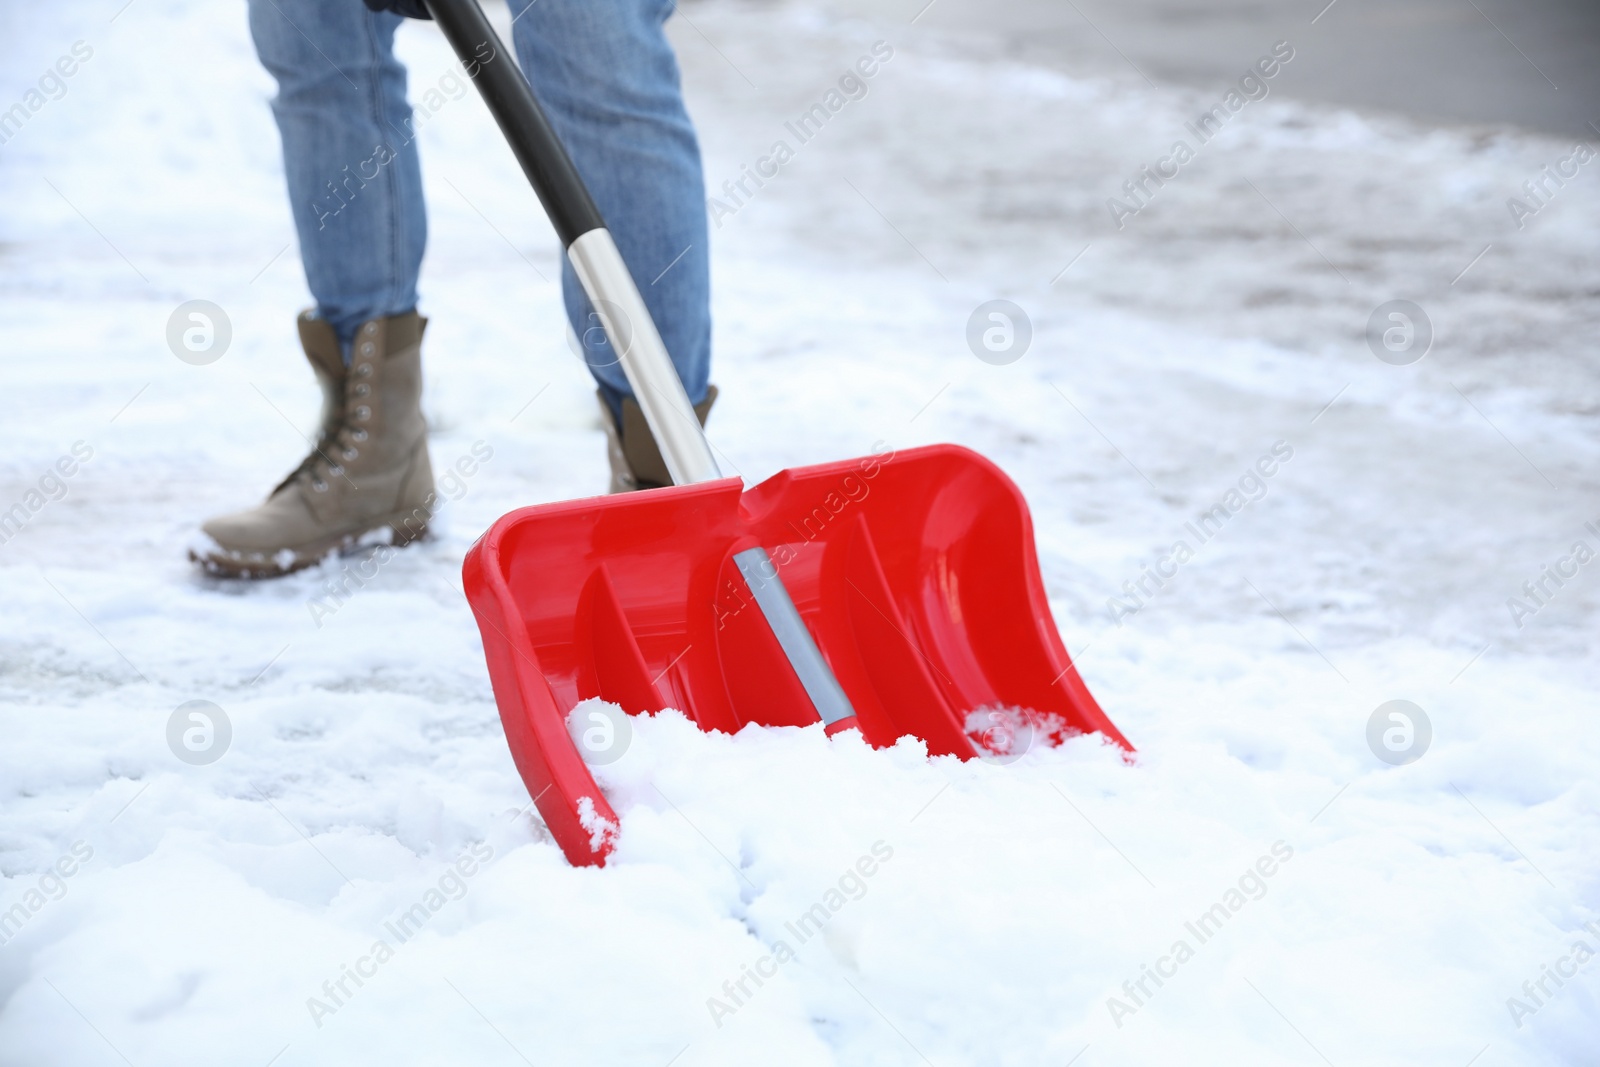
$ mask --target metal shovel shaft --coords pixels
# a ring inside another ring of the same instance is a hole
[[[723,477],[691,403],[639,291],[608,230],[602,227],[578,236],[567,248],[568,257],[604,328],[660,450],[674,484],[689,484]]]
[[[722,477],[691,404],[643,300],[588,191],[529,86],[476,0],[429,0],[426,5],[482,95],[544,207],[620,361],[675,484],[688,484]]]

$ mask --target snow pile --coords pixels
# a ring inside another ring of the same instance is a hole
[[[951,439],[992,455],[1029,495],[1053,610],[1091,688],[1141,752],[1132,765],[1091,737],[966,764],[791,728],[704,736],[672,711],[634,721],[626,752],[596,771],[622,820],[616,861],[605,871],[569,869],[537,819],[506,751],[458,567],[471,538],[512,506],[596,492],[605,466],[589,381],[561,338],[554,238],[477,100],[448,100],[421,130],[430,203],[428,403],[437,469],[474,457],[431,542],[248,588],[198,578],[181,553],[199,518],[255,499],[300,456],[318,399],[293,347],[292,312],[304,302],[260,72],[237,5],[86,0],[1,18],[0,110],[82,39],[94,54],[0,149],[0,346],[0,509],[25,508],[0,545],[6,624],[0,631],[0,1064],[456,1062],[727,1064],[1572,1063],[1593,1045],[1600,916],[1593,576],[1546,582],[1537,614],[1515,618],[1505,605],[1597,523],[1591,355],[1598,198],[1588,170],[1517,231],[1503,201],[1571,146],[1509,133],[1434,131],[1307,108],[1275,95],[1251,105],[1119,232],[1104,203],[1214,95],[1017,68],[907,30],[780,5],[698,4],[675,26],[713,190],[739,173],[882,39],[894,57],[715,234],[720,405],[711,425],[722,456],[752,481],[787,465]],[[1371,310],[1403,296],[1434,316],[1434,351],[1407,368],[1376,361],[1363,339]],[[167,318],[187,299],[214,300],[232,319],[232,347],[205,367],[173,358]],[[995,297],[1026,309],[1031,347],[1009,364],[973,358],[968,318]],[[1432,739],[1418,759],[1391,765],[1367,741],[1375,709],[1402,698],[1425,710]],[[400,39],[416,87],[436,83],[453,61],[432,28],[408,25]]]

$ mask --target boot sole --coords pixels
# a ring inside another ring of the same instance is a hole
[[[270,555],[262,553],[236,553],[218,547],[216,551],[187,550],[190,559],[210,576],[246,580],[279,578],[315,566],[333,555],[372,545],[385,544],[398,548],[425,538],[429,526],[415,524],[415,510],[378,520],[369,526],[296,548],[286,548]],[[390,536],[386,542],[370,540],[371,534],[386,530]]]

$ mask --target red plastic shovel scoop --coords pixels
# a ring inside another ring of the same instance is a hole
[[[1028,510],[1017,488],[993,463],[958,445],[939,445],[787,470],[751,489],[721,473],[641,298],[597,210],[525,81],[474,0],[427,0],[427,6],[478,86],[539,195],[620,359],[676,484],[669,488],[519,509],[498,520],[468,552],[462,576],[482,635],[493,688],[514,760],[545,821],[571,864],[601,864],[616,844],[619,826],[569,728],[569,715],[581,701],[599,697],[635,714],[676,707],[704,730],[736,731],[748,724],[856,729],[875,747],[914,735],[935,755],[1014,757],[1030,744],[1094,731],[1129,749],[1074,670],[1051,617],[1039,572]]]

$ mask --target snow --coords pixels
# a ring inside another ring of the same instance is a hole
[[[1592,359],[1600,201],[1588,166],[1519,230],[1504,202],[1573,146],[1508,130],[1438,130],[1269,98],[1252,104],[1119,231],[1104,202],[1221,93],[1149,86],[1113,66],[1063,75],[861,13],[796,5],[693,4],[674,28],[715,191],[882,39],[895,51],[855,100],[715,234],[719,453],[751,482],[786,466],[948,439],[995,457],[1029,496],[1053,610],[1091,688],[1140,752],[1132,764],[1090,737],[1005,762],[929,760],[914,741],[881,752],[813,728],[703,735],[673,712],[635,721],[627,753],[596,771],[621,819],[617,858],[605,871],[568,868],[539,822],[506,751],[458,567],[470,540],[507,509],[601,490],[605,455],[589,384],[560,327],[555,240],[476,98],[449,102],[421,132],[433,232],[423,283],[434,464],[475,456],[432,542],[257,586],[201,578],[182,555],[199,519],[255,500],[300,456],[319,398],[293,347],[292,313],[306,301],[282,193],[266,75],[254,64],[241,5],[80,0],[1,16],[0,110],[82,39],[94,54],[0,151],[0,346],[0,504],[42,502],[1,549],[0,707],[7,741],[0,753],[0,917],[24,909],[0,945],[0,1063],[981,1063],[1570,1064],[1593,1052],[1600,970],[1571,946],[1600,947],[1595,636],[1600,600],[1588,566],[1517,626],[1506,603],[1580,540],[1599,547]],[[1264,490],[1119,626],[1108,606],[1281,440],[1293,450]],[[1371,310],[1400,296],[1421,303],[1436,328],[1432,351],[1410,367],[1378,362],[1363,341]],[[224,358],[196,367],[167,350],[167,316],[196,297],[222,305],[234,331]],[[967,316],[994,297],[1015,301],[1032,317],[1032,347],[998,367],[967,350]],[[1394,698],[1425,708],[1434,738],[1416,762],[1391,767],[1366,747],[1368,717]],[[169,718],[192,699],[223,708],[232,741],[220,760],[194,766],[168,749]],[[452,59],[429,26],[401,32],[415,87],[438,81]],[[1187,928],[1233,892],[1244,903],[1204,942]]]

